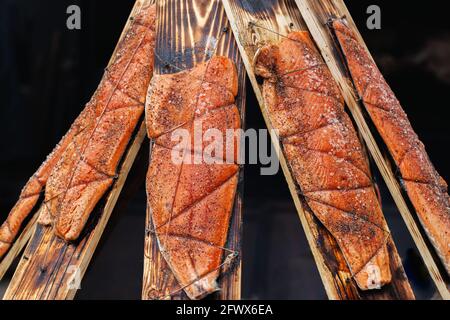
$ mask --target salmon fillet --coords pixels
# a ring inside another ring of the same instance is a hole
[[[344,108],[344,101],[336,84],[307,32],[292,32],[277,44],[264,46],[259,50],[255,59],[255,73],[264,78],[263,94],[270,120],[274,128],[278,130],[286,158],[307,205],[337,241],[349,268],[359,288],[363,290],[378,288],[391,281],[388,252],[386,244],[389,234],[372,181],[367,159],[352,123]]]
[[[148,99],[146,103],[146,120],[149,137],[154,141],[147,177],[148,206],[160,251],[180,285],[191,299],[199,299],[219,289],[216,282],[222,264],[224,251],[238,180],[239,167],[236,163],[239,145],[239,136],[237,132],[232,139],[226,140],[227,129],[236,132],[241,127],[239,111],[234,103],[237,92],[237,72],[233,62],[225,57],[216,56],[192,69],[173,74],[154,75],[149,88]],[[204,135],[208,129],[214,129],[224,138],[223,153],[210,154],[214,161],[209,161],[208,157],[195,161],[194,157],[204,153],[211,142],[195,143],[200,135]],[[179,129],[183,129],[190,134],[191,140],[181,146],[174,141],[173,135]],[[180,157],[184,161],[174,161],[173,154]],[[235,150],[227,158],[226,150]]]
[[[357,41],[354,33],[343,20],[335,20],[332,25],[341,47],[357,91],[375,126],[383,139],[399,170],[402,183],[428,236],[436,249],[449,274],[450,274],[450,205],[446,182],[437,172],[431,162],[422,143],[413,129],[405,113],[396,97],[379,70],[363,46]]]
[[[155,5],[141,8],[139,15],[135,17],[130,30],[118,46],[114,61],[106,71],[93,97],[54,150],[24,187],[18,200],[0,229],[0,258],[5,254],[19,231],[23,222],[37,203],[43,188],[45,188],[45,197],[40,219],[43,224],[53,223],[56,234],[66,240],[74,240],[78,237],[94,207],[113,182],[118,164],[144,111],[144,103],[149,82],[152,75],[155,32]]]

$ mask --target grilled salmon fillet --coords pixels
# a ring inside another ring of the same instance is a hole
[[[148,86],[153,72],[153,54],[155,34],[155,6],[151,5],[141,9],[140,13],[136,16],[129,31],[120,43],[113,62],[106,71],[94,95],[58,145],[28,182],[22,191],[19,199],[0,229],[0,257],[4,255],[18,233],[23,222],[37,203],[43,188],[45,188],[45,197],[40,219],[43,224],[53,223],[57,235],[66,240],[74,240],[79,236],[92,210],[113,182],[118,164],[132,135],[144,111],[144,103]]]
[[[344,101],[336,84],[307,32],[291,32],[287,37],[278,43],[260,48],[255,59],[255,73],[264,78],[263,93],[265,104],[273,127],[278,130],[286,158],[307,205],[337,241],[349,268],[359,288],[363,290],[378,288],[391,281],[388,252],[386,244],[389,234],[372,181],[368,163],[354,127],[344,108]]]
[[[199,299],[210,293],[219,289],[216,282],[224,256],[224,251],[238,180],[239,167],[236,163],[239,138],[237,131],[241,126],[239,111],[234,103],[237,92],[237,73],[234,63],[226,57],[215,56],[208,61],[200,64],[191,69],[174,74],[154,75],[150,85],[146,107],[146,119],[148,134],[153,142],[151,161],[147,176],[148,209],[150,210],[153,228],[162,254],[180,285],[191,299]],[[200,136],[207,135],[208,129],[214,129],[224,139],[223,151],[195,160],[195,156],[203,156],[210,142],[198,143]],[[180,146],[174,135],[178,129],[188,133],[191,140]],[[227,130],[236,133],[232,139],[226,140]],[[232,149],[231,155],[225,154]]]
[[[437,172],[431,162],[422,143],[413,129],[405,113],[395,95],[368,53],[356,39],[356,36],[344,20],[335,20],[332,25],[341,47],[357,91],[375,126],[383,139],[399,170],[402,183],[428,236],[436,249],[449,274],[450,274],[450,204],[446,181]]]

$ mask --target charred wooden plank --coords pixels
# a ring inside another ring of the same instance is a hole
[[[38,217],[40,213],[38,209],[31,217],[19,234],[12,245],[9,249],[5,256],[1,258],[0,265],[0,281],[5,274],[8,270],[15,259],[26,245],[28,242],[34,231]]]
[[[245,106],[245,70],[242,64],[238,49],[221,3],[217,0],[212,1],[188,0],[177,1],[173,0],[164,0],[157,3],[157,39],[155,53],[155,73],[160,74],[174,73],[193,67],[199,63],[209,60],[214,55],[226,56],[233,60],[237,68],[239,88],[236,103],[241,116],[241,123],[244,124]],[[150,212],[147,210],[145,246],[144,253],[144,269],[142,299],[184,299],[188,298],[178,283],[159,250],[155,233],[150,231],[153,230]],[[240,299],[241,289],[241,242],[243,172],[242,167],[239,173],[239,181],[234,204],[226,246],[232,260],[223,262],[222,271],[218,283],[221,290],[208,298],[215,299]]]
[[[384,145],[377,142],[382,139],[376,139],[377,133],[371,120],[362,106],[344,60],[337,41],[329,24],[332,19],[345,18],[356,35],[359,42],[371,57],[370,53],[349,12],[343,0],[325,0],[321,1],[309,0],[296,0],[297,5],[331,72],[341,88],[343,95],[355,121],[382,176],[413,239],[425,265],[441,296],[446,299],[450,298],[448,287],[448,276],[439,268],[440,262],[435,257],[433,249],[427,241],[424,232],[417,219],[413,209],[397,178],[395,166]]]
[[[80,237],[75,242],[67,242],[57,237],[51,227],[38,224],[25,251],[3,298],[7,300],[37,299],[41,300],[54,299],[73,299],[78,288],[78,282],[82,279],[113,210],[135,158],[145,137],[145,125],[142,118],[136,128],[118,167],[117,176],[110,190],[103,197],[93,211]],[[137,0],[134,6],[129,19],[122,33],[119,42],[125,38],[133,23],[133,17],[137,15],[142,8],[151,4],[153,0]],[[117,46],[109,63],[109,66],[115,61]]]
[[[392,282],[379,290],[360,291],[355,283],[335,239],[331,235],[308,208],[306,207],[288,164],[282,151],[279,151],[279,159],[292,196],[327,293],[330,299],[414,299],[414,295],[404,272],[401,261],[391,236],[388,241],[388,249],[390,257],[390,267],[393,277]],[[268,129],[273,129],[262,94],[262,87],[255,75],[253,70],[254,64],[254,58],[259,48],[263,45],[277,42],[291,31],[308,29],[294,1],[286,0],[279,1],[267,0],[255,2],[246,0],[222,0],[228,16],[240,50],[246,69],[262,111]],[[272,142],[277,150],[281,150],[279,146],[279,138],[274,130],[270,130]]]

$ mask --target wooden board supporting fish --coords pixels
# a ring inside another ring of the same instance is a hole
[[[162,0],[157,3],[157,36],[155,52],[155,73],[159,75],[174,74],[204,63],[208,64],[213,56],[225,56],[232,60],[237,68],[238,80],[238,93],[235,100],[240,116],[241,127],[243,128],[245,111],[245,70],[242,63],[237,46],[220,0],[209,1],[191,0]],[[142,295],[142,299],[188,299],[183,287],[177,280],[167,262],[161,253],[150,208],[147,211],[144,259],[144,269]],[[238,172],[238,184],[233,206],[227,239],[222,251],[222,262],[219,267],[220,273],[217,283],[219,291],[212,294],[209,298],[221,300],[228,299],[241,299],[241,241],[243,168]],[[152,149],[155,154],[155,141],[151,141],[150,164],[152,160]]]
[[[280,138],[275,131],[271,130],[271,138],[276,150],[280,150],[279,155],[280,162],[317,266],[329,299],[414,299],[414,295],[403,269],[401,261],[391,236],[388,236],[386,244],[389,262],[388,268],[392,276],[391,282],[376,290],[360,290],[355,281],[337,241],[307,206],[301,190],[293,177],[293,172],[290,165],[286,160],[286,156],[280,147]],[[255,2],[246,0],[223,0],[224,6],[239,47],[244,64],[261,108],[268,129],[274,128],[269,111],[270,106],[266,105],[263,93],[263,86],[255,74],[255,57],[261,48],[266,45],[278,44],[282,40],[288,38],[288,34],[293,31],[308,31],[307,26],[293,0],[274,1],[268,0]],[[283,63],[289,63],[289,61],[279,60]],[[386,225],[384,230],[388,230]]]
[[[88,224],[81,238],[76,243],[68,243],[54,235],[52,228],[38,224],[32,237],[26,248],[12,279],[3,298],[7,300],[54,300],[73,299],[94,252],[113,210],[134,160],[145,137],[145,126],[142,122],[140,127],[129,147],[120,169],[118,177],[111,190],[104,199],[94,211],[92,219]]]
[[[9,300],[37,299],[41,300],[66,299],[73,299],[97,246],[117,201],[136,156],[145,137],[145,124],[141,116],[134,130],[117,167],[113,183],[97,204],[90,214],[85,227],[79,237],[74,241],[67,242],[56,235],[52,226],[38,224],[20,260],[17,268],[3,298]],[[122,43],[132,26],[135,17],[140,13],[142,8],[147,8],[153,0],[137,0],[118,43]],[[121,55],[115,55],[121,49],[117,47],[113,54],[108,66],[113,65]],[[44,202],[38,211],[45,209],[46,203]],[[27,226],[23,232],[31,232]],[[21,241],[23,233],[16,241]]]
[[[5,256],[1,258],[0,265],[0,280],[1,280],[12,264],[16,258],[21,252],[28,242],[34,231],[39,214],[39,210],[38,212],[34,213],[30,220],[23,229],[15,240],[13,244]]]
[[[340,50],[340,46],[332,30],[330,23],[333,19],[345,18],[349,26],[356,35],[357,40],[371,57],[370,53],[346,7],[343,0],[324,0],[320,1],[310,0],[295,0],[309,29],[329,68],[340,87],[346,102],[376,164],[419,251],[432,279],[443,299],[450,299],[450,294],[448,288],[448,277],[444,269],[437,266],[442,265],[434,253],[432,246],[427,242],[425,233],[417,220],[415,212],[402,189],[395,172],[398,172],[385,146],[376,142],[382,139],[375,139],[377,133],[371,120],[361,105],[361,99],[358,97]]]

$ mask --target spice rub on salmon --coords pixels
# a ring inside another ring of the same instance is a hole
[[[238,88],[237,73],[234,63],[226,57],[214,56],[209,61],[199,64],[193,68],[174,74],[154,75],[150,85],[146,107],[146,120],[149,137],[153,140],[151,160],[147,176],[148,207],[151,215],[152,229],[156,236],[161,253],[180,285],[191,299],[199,299],[218,289],[216,281],[227,252],[225,247],[238,180],[239,167],[237,163],[239,136],[238,130],[241,126],[240,115],[235,103]],[[211,158],[201,157],[210,142],[194,143],[194,139],[199,139],[198,133],[205,135],[208,129],[213,129],[224,137],[223,152],[212,154]],[[183,129],[189,133],[190,141],[181,147],[172,137],[177,129]],[[226,139],[227,129],[235,133],[232,139]],[[227,151],[234,150],[230,156],[226,156]],[[196,162],[194,156],[201,156]],[[174,153],[179,161],[173,158]]]
[[[119,162],[144,111],[144,103],[148,86],[153,72],[153,54],[155,34],[155,6],[151,5],[143,8],[133,21],[130,29],[120,42],[112,63],[105,73],[94,95],[63,138],[23,189],[19,199],[0,229],[0,258],[5,254],[19,231],[23,222],[36,205],[44,187],[45,189],[44,203],[41,209],[40,223],[53,224],[56,234],[66,240],[74,240],[79,236],[92,210],[113,182]]]
[[[428,236],[436,249],[448,273],[450,273],[450,202],[446,183],[435,169],[428,156],[424,146],[413,129],[405,113],[396,97],[367,51],[356,38],[356,36],[344,20],[334,20],[332,25],[341,47],[357,91],[375,126],[383,139],[399,170],[402,183]]]
[[[291,32],[288,37],[275,44],[262,47],[255,58],[255,73],[264,78],[263,89],[264,102],[273,127],[278,130],[286,158],[307,205],[337,241],[349,268],[358,286],[363,290],[378,288],[391,281],[391,274],[389,266],[389,257],[386,244],[389,234],[373,184],[368,163],[354,127],[344,108],[344,101],[336,84],[307,32]]]

